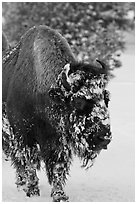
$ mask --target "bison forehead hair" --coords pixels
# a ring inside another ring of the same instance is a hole
[[[49,95],[52,101],[52,109],[50,106],[50,112],[49,117],[55,128],[56,126],[58,132],[65,134],[65,136],[72,145],[73,150],[77,155],[83,159],[83,166],[91,166],[95,157],[97,156],[101,149],[106,149],[111,140],[111,136],[109,116],[108,107],[109,97],[109,93],[106,89],[106,87],[108,80],[107,72],[103,66],[104,66],[101,61],[102,68],[95,67],[90,65],[80,63],[71,65],[69,64],[65,65],[62,71],[58,77],[56,85],[52,86],[49,92]],[[89,161],[92,163],[89,165]]]

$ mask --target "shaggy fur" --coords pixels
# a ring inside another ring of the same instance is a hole
[[[9,43],[5,34],[3,32],[2,35],[2,53],[4,56],[6,49],[7,51],[10,47]]]
[[[36,173],[36,169],[40,169],[40,162],[44,161],[49,182],[52,187],[51,195],[54,201],[67,201],[68,199],[63,189],[69,171],[73,153],[79,156],[83,161],[83,166],[90,167],[101,149],[105,149],[111,140],[111,135],[108,109],[109,93],[106,89],[107,79],[107,70],[102,62],[98,61],[101,65],[99,68],[92,65],[85,64],[77,62],[66,41],[59,33],[45,26],[38,26],[31,29],[22,37],[18,45],[12,51],[8,52],[3,58],[3,70],[2,75],[3,85],[3,123],[7,118],[9,130],[9,133],[6,133],[4,128],[3,141],[3,149],[6,154],[11,157],[12,163],[16,169],[17,177],[17,187],[22,186],[27,196],[36,195],[40,195],[38,184],[38,179]]]

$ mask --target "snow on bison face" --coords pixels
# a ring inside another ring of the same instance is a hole
[[[89,168],[93,163],[94,159],[102,149],[106,149],[111,140],[110,121],[108,108],[109,96],[109,92],[105,89],[108,81],[107,73],[103,69],[95,67],[91,67],[88,65],[76,65],[72,66],[68,63],[63,69],[57,80],[57,86],[52,87],[49,94],[53,100],[59,104],[63,103],[63,107],[67,107],[68,110],[66,118],[65,113],[65,108],[63,114],[61,114],[60,120],[63,120],[64,127],[62,130],[67,132],[73,150],[77,155],[83,159],[83,166]],[[59,127],[61,124],[59,121]],[[67,122],[64,121],[67,120]]]

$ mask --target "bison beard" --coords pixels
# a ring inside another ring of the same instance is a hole
[[[5,71],[3,75],[5,80],[5,73],[8,73],[8,77],[10,81],[10,88],[3,79],[4,88],[3,101],[3,149],[6,155],[11,158],[13,164],[16,169],[17,181],[16,180],[17,187],[22,187],[27,196],[40,195],[36,170],[41,168],[41,161],[44,162],[49,182],[52,186],[51,196],[53,197],[53,201],[67,201],[68,199],[63,189],[69,171],[73,153],[78,156],[83,160],[83,167],[88,168],[93,165],[94,160],[102,149],[106,149],[111,139],[111,133],[110,129],[108,108],[109,96],[109,92],[105,89],[108,81],[107,72],[103,63],[98,61],[102,66],[101,68],[86,64],[76,62],[66,42],[59,34],[45,26],[31,29],[21,40],[17,47],[10,54],[3,56],[3,64]],[[33,53],[28,62],[27,57],[29,54],[23,46],[26,45],[24,38],[28,40],[31,39],[30,45],[28,46],[29,52]],[[44,33],[46,33],[46,46],[44,49],[43,37],[45,41]],[[44,66],[41,58],[41,54],[44,59]],[[20,62],[20,56],[25,61]],[[9,132],[5,132],[8,126]],[[14,70],[15,76],[11,75]],[[7,121],[7,127],[4,126]],[[16,64],[16,68],[12,67]],[[4,87],[8,86],[8,90]],[[34,43],[34,48],[31,47]],[[26,53],[26,59],[24,55]]]

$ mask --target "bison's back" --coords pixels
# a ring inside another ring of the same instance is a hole
[[[39,26],[31,29],[23,36],[20,42],[20,46],[17,52],[19,52],[18,57],[14,60],[12,59],[3,65],[3,85],[7,83],[5,76],[9,78],[8,83],[11,85],[7,87],[10,93],[16,92],[16,98],[18,94],[18,101],[23,97],[31,97],[39,93],[44,93],[48,90],[51,85],[55,83],[58,75],[65,64],[69,62],[74,62],[75,59],[66,41],[60,34],[46,26]]]

